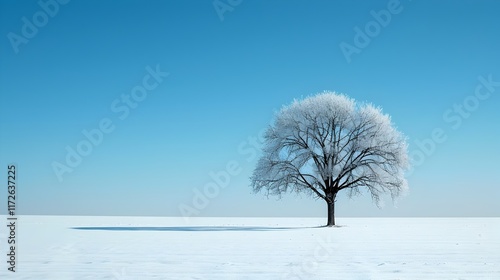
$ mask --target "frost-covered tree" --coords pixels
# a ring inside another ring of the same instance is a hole
[[[273,123],[266,131],[262,157],[260,158],[251,178],[251,185],[255,193],[265,189],[267,195],[281,195],[287,192],[306,192],[327,202],[328,210],[327,226],[335,225],[334,208],[337,194],[344,189],[349,197],[360,194],[362,188],[366,188],[375,202],[379,205],[381,193],[390,193],[393,199],[408,187],[403,172],[409,167],[406,139],[394,126],[389,116],[383,113],[381,109],[370,104],[356,104],[354,100],[344,95],[330,92],[325,92],[299,101],[295,100],[292,104],[283,108],[277,115]]]

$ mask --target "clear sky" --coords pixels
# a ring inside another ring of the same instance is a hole
[[[323,201],[293,194],[279,200],[250,192],[249,178],[257,159],[258,133],[268,126],[276,111],[293,100],[326,90],[342,92],[360,101],[368,101],[380,106],[391,116],[398,129],[407,135],[415,167],[408,175],[410,193],[394,206],[388,198],[385,208],[379,210],[366,195],[351,200],[341,193],[337,206],[338,216],[499,216],[500,181],[499,177],[500,65],[500,1],[494,1],[253,1],[61,1],[0,1],[0,174],[1,188],[0,213],[6,213],[6,176],[8,164],[15,163],[18,169],[18,214],[133,215],[181,216],[181,208],[195,216],[326,216],[326,206]],[[78,161],[78,150],[84,154]],[[81,131],[86,131],[93,143]]]

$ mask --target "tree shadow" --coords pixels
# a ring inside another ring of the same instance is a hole
[[[161,231],[184,232],[194,232],[199,231],[203,232],[232,231],[277,231],[294,230],[312,228],[319,228],[323,226],[311,227],[267,227],[245,226],[185,226],[163,227],[144,227],[136,226],[138,227],[130,226],[125,227],[121,226],[115,227],[75,227],[69,228],[74,230],[95,231]]]

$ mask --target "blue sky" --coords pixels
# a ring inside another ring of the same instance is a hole
[[[20,214],[127,215],[181,216],[181,209],[191,209],[194,216],[326,216],[326,206],[322,201],[292,194],[279,200],[250,192],[249,179],[257,158],[252,138],[269,125],[275,112],[293,100],[326,90],[342,92],[360,101],[367,101],[383,107],[400,130],[408,136],[411,153],[419,161],[409,176],[410,194],[393,206],[389,199],[384,209],[378,209],[367,196],[350,199],[340,193],[337,209],[338,216],[500,216],[500,208],[497,203],[500,196],[498,129],[500,97],[500,1],[244,1],[191,1],[90,1],[50,2],[47,13],[36,1],[0,1],[0,92],[1,96],[0,125],[0,180],[6,182],[7,164],[16,163],[18,167],[18,210]],[[66,164],[67,146],[74,150],[86,138],[82,131],[95,131],[103,120],[108,130],[72,170],[57,178],[53,163]],[[229,183],[204,199],[206,186],[217,181],[209,174],[226,172],[230,164]],[[345,43],[358,49],[346,58],[340,46]],[[0,213],[5,213],[7,199],[1,194]],[[140,94],[140,101],[123,101],[133,93]],[[377,23],[374,14],[388,14],[383,23]],[[369,42],[360,42],[360,36],[367,36]],[[439,137],[429,140],[436,129]]]

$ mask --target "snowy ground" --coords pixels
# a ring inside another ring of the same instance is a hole
[[[1,262],[0,279],[113,279],[117,280],[140,279],[500,279],[500,218],[337,218],[342,227],[332,228],[318,228],[326,219],[306,218],[193,218],[187,223],[181,218],[21,216],[18,223],[17,273],[8,272],[5,260]],[[6,226],[1,226],[1,253],[6,260]]]

